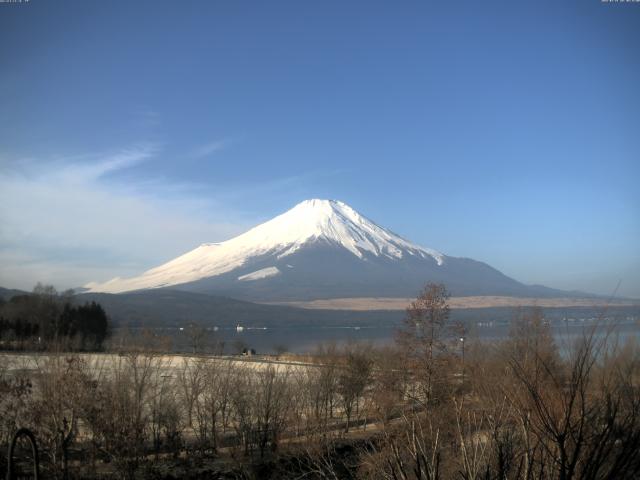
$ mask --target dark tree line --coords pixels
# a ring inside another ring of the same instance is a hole
[[[19,349],[36,346],[45,347],[57,342],[68,348],[83,350],[101,349],[108,334],[109,326],[107,314],[100,304],[93,302],[77,305],[72,304],[72,292],[59,293],[52,287],[38,284],[34,289],[33,293],[15,296],[0,305],[0,337],[3,347]]]

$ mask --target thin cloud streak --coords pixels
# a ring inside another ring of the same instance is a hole
[[[156,145],[142,145],[133,147],[99,159],[98,161],[87,164],[72,164],[62,168],[59,174],[72,181],[81,182],[94,181],[102,177],[107,174],[133,167],[153,157],[159,149]]]
[[[152,159],[158,152],[158,146],[143,145],[125,149],[108,156],[90,156],[99,160],[81,163],[74,159],[69,163],[60,160],[49,163],[19,162],[0,171],[0,216],[3,225],[0,231],[0,285],[27,288],[39,280],[50,281],[61,287],[71,287],[94,280],[106,280],[114,276],[139,272],[187,251],[203,242],[224,240],[247,228],[210,215],[202,217],[203,211],[218,211],[220,206],[214,201],[190,195],[187,188],[177,188],[169,182],[156,181],[145,186],[144,191],[115,180],[108,175]],[[73,255],[74,249],[79,252],[95,249],[97,258],[86,259],[86,255]],[[131,264],[132,259],[137,259],[135,272]],[[65,252],[64,256],[51,252]]]
[[[228,146],[230,142],[224,139],[222,140],[216,140],[200,146],[198,148],[194,149],[191,155],[191,158],[204,158],[209,156],[222,150]]]
[[[181,182],[151,174],[154,161],[159,160],[163,152],[159,144],[141,143],[107,154],[93,154],[59,157],[45,161],[35,159],[4,161],[0,169],[0,286],[30,288],[38,281],[52,283],[60,288],[77,287],[92,281],[105,281],[117,276],[137,275],[196,247],[201,243],[226,240],[249,229],[265,218],[254,209],[247,210],[246,205],[282,192],[296,190],[313,191],[312,183],[340,174],[344,171],[315,171],[262,181],[220,186],[213,193],[210,184]],[[200,149],[200,153],[216,151],[223,147],[219,142]]]

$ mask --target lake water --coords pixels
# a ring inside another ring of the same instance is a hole
[[[333,343],[340,345],[352,342],[370,343],[376,345],[385,345],[393,343],[399,324],[384,326],[356,326],[328,327],[304,326],[251,328],[246,327],[239,331],[235,328],[208,329],[206,341],[209,345],[223,343],[225,353],[236,353],[244,348],[254,349],[258,354],[273,354],[279,349],[294,353],[312,353],[319,345]],[[553,325],[552,330],[556,341],[561,348],[568,347],[577,339],[594,328],[594,323],[589,321]],[[599,336],[609,334],[612,339],[622,343],[631,338],[640,339],[640,326],[635,322],[627,322],[608,327],[598,327],[596,331]],[[505,324],[496,325],[490,324],[474,325],[467,341],[475,339],[490,341],[506,338],[509,333],[509,326]],[[187,330],[176,328],[153,329],[155,335],[171,338],[171,349],[177,352],[190,352],[192,348]],[[115,330],[113,342],[118,343],[120,338],[139,335],[139,330]]]

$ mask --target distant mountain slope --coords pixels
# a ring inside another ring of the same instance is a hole
[[[205,244],[165,264],[150,270],[137,277],[125,279],[116,278],[105,283],[91,283],[86,286],[90,291],[116,293],[148,289],[168,288],[216,294],[258,301],[283,301],[354,297],[414,297],[427,281],[444,282],[453,295],[494,295],[532,297],[569,296],[565,292],[541,286],[526,286],[484,263],[465,258],[449,257],[433,249],[421,247],[406,240],[366,218],[344,203],[331,200],[306,200],[285,213],[252,229],[244,234],[222,243]]]
[[[154,289],[121,294],[83,293],[75,295],[74,301],[81,304],[95,300],[103,306],[115,326],[177,327],[186,325],[190,322],[196,322],[204,326],[232,327],[237,325],[263,327],[294,327],[317,326],[323,327],[356,325],[389,327],[395,325],[405,317],[405,310],[340,310],[316,308],[312,310],[290,306],[257,304],[225,297],[168,289]],[[624,320],[632,316],[637,319],[640,314],[640,307],[637,303],[628,305],[616,304],[605,309],[601,305],[585,306],[544,307],[545,317],[558,319],[569,317],[597,317],[603,314]],[[470,307],[455,308],[457,299],[453,299],[452,322],[467,321],[472,325],[479,321],[507,322],[514,316],[514,307],[490,307],[484,304],[476,308]],[[30,293],[0,287],[0,295],[26,294]]]
[[[11,299],[14,296],[27,294],[28,292],[20,290],[15,289],[11,289],[0,287],[0,299],[7,300]]]
[[[117,326],[175,327],[194,322],[204,326],[234,327],[238,324],[248,327],[296,327],[319,326],[325,327],[338,326],[380,326],[387,327],[398,325],[406,315],[403,310],[382,311],[378,310],[359,311],[347,310],[305,309],[286,306],[256,304],[224,297],[166,289],[156,289],[130,293],[116,294],[91,293],[78,295],[75,300],[80,303],[94,300],[100,303]],[[622,321],[628,320],[629,316],[637,319],[640,314],[640,305],[617,305],[605,309],[601,306],[544,307],[545,317],[557,321],[567,318],[597,318],[605,312],[607,316]],[[515,307],[484,307],[480,308],[454,308],[451,313],[451,322],[468,322],[471,328],[479,322],[507,323],[514,317]]]
[[[206,326],[233,326],[240,324],[247,326],[309,325],[317,324],[323,326],[357,324],[365,323],[369,325],[386,324],[402,319],[404,312],[369,312],[317,310],[313,311],[292,307],[256,304],[224,297],[167,289],[158,289],[122,294],[88,293],[76,295],[76,302],[96,301],[100,303],[113,321],[118,325],[147,326],[183,326],[193,321]]]

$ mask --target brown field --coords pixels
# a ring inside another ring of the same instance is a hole
[[[617,300],[609,301],[605,299],[587,298],[533,298],[498,296],[467,296],[465,297],[451,297],[449,301],[450,307],[456,309],[476,308],[534,306],[545,307],[579,307],[628,306],[639,305],[640,301],[626,300]],[[277,304],[312,309],[347,310],[357,310],[361,311],[374,310],[405,310],[413,299],[407,298],[377,297],[358,297],[356,298],[343,298],[306,301],[278,302]]]

